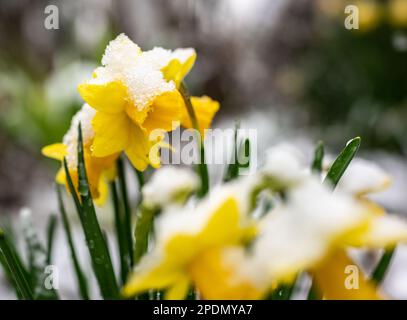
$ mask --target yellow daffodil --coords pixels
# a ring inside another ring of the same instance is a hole
[[[144,52],[126,36],[121,34],[109,44],[102,59],[102,66],[95,70],[92,79],[78,86],[79,93],[86,102],[97,111],[92,122],[95,134],[91,150],[94,157],[105,157],[123,151],[138,170],[143,171],[150,164],[155,167],[160,165],[155,146],[168,146],[162,142],[163,134],[150,137],[150,133],[157,129],[163,132],[174,130],[174,123],[185,121],[186,108],[182,97],[177,87],[194,63],[196,55],[194,49],[178,49],[173,52],[160,48]],[[212,106],[219,106],[210,99],[198,98],[196,111],[198,122],[202,113],[202,124],[209,125],[212,118],[217,109]],[[201,113],[202,105],[209,106]]]
[[[288,148],[279,146],[270,152],[263,174],[285,186],[286,200],[277,205],[262,221],[260,235],[254,245],[254,254],[252,258],[267,273],[269,278],[278,283],[291,281],[298,272],[311,269],[325,298],[332,299],[369,299],[381,297],[374,284],[367,280],[361,270],[359,277],[359,289],[351,291],[346,288],[343,279],[347,276],[344,272],[346,267],[354,264],[345,251],[348,247],[369,248],[385,248],[394,246],[398,241],[407,241],[407,224],[398,217],[386,215],[384,210],[365,198],[368,192],[381,190],[389,185],[389,176],[376,166],[358,159],[351,166],[335,192],[321,184],[321,177],[313,177],[307,169],[301,166],[300,156]]]
[[[388,11],[390,22],[396,26],[400,27],[404,27],[407,26],[407,0],[391,0],[388,5],[389,6]]]
[[[242,284],[236,285],[220,253],[225,249],[242,244],[253,231],[247,217],[248,203],[239,194],[244,193],[243,188],[236,185],[214,189],[210,196],[194,209],[177,210],[163,213],[156,221],[156,234],[155,247],[148,255],[143,258],[124,287],[122,292],[126,296],[131,296],[150,289],[166,289],[166,299],[180,299],[185,298],[190,285],[194,284],[203,298],[210,299],[214,298],[253,297],[259,297],[254,287],[249,294],[247,290],[249,284]],[[223,283],[213,283],[214,287],[209,286],[207,282],[213,279],[222,279]],[[219,286],[223,290],[216,290]]]
[[[81,122],[84,148],[84,155],[87,173],[92,196],[98,204],[103,204],[107,195],[107,180],[113,177],[115,173],[115,167],[114,163],[119,154],[113,154],[106,157],[99,158],[92,156],[90,149],[94,138],[94,133],[91,124],[92,119],[95,114],[95,110],[85,103],[73,118],[70,128],[63,138],[63,142],[45,146],[42,150],[43,155],[61,161],[66,158],[70,175],[76,188],[78,182],[77,169],[77,148],[78,126]],[[56,177],[56,181],[61,184],[67,185],[64,168],[62,166]]]

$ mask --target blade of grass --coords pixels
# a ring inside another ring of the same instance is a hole
[[[13,283],[17,292],[17,296],[21,299],[28,300],[33,300],[34,296],[31,288],[29,282],[29,278],[27,277],[27,273],[23,268],[21,261],[17,256],[17,253],[9,242],[7,238],[2,229],[0,229],[0,254],[2,257],[3,266],[7,269],[7,273],[12,277]]]
[[[322,171],[322,167],[324,155],[324,145],[322,141],[317,142],[317,146],[314,153],[314,160],[313,160],[311,168],[313,173],[320,174]]]
[[[235,124],[233,143],[233,148],[230,163],[227,168],[227,170],[223,180],[226,182],[230,181],[234,179],[238,176],[239,171],[238,156],[238,132],[240,125],[240,124],[237,120]]]
[[[126,243],[127,259],[130,269],[134,264],[133,256],[132,252],[133,248],[132,222],[132,217],[131,208],[129,202],[127,185],[125,173],[125,165],[123,159],[119,158],[117,163],[118,169],[118,177],[121,194],[124,212],[123,230]]]
[[[48,288],[45,286],[48,275],[45,271],[47,266],[47,254],[46,250],[40,241],[32,223],[31,217],[31,213],[28,209],[24,209],[21,216],[23,228],[23,232],[28,251],[29,263],[30,281],[34,296],[34,299],[43,300],[54,300],[59,298],[54,288]]]
[[[49,218],[47,226],[47,256],[46,260],[48,265],[51,264],[52,258],[52,253],[55,236],[57,223],[57,218],[53,213]]]
[[[205,159],[205,152],[203,140],[203,137],[201,137],[199,126],[195,112],[190,97],[186,84],[182,82],[179,89],[183,99],[186,106],[187,111],[193,127],[198,135],[197,139],[198,141],[198,145],[200,156],[199,163],[197,169],[199,175],[201,179],[201,187],[197,194],[197,196],[201,198],[205,196],[209,190],[209,175],[207,165]]]
[[[89,300],[88,286],[86,278],[83,272],[78,259],[75,247],[72,236],[71,229],[69,221],[64,205],[59,185],[56,188],[59,210],[62,217],[62,222],[65,232],[72,260],[73,265],[75,272],[78,287],[81,298],[85,300]]]
[[[84,233],[91,258],[94,272],[100,288],[101,294],[104,299],[116,299],[118,296],[118,288],[116,280],[110,255],[97,218],[95,209],[89,188],[85,164],[81,126],[79,123],[78,130],[78,164],[77,168],[78,172],[78,189],[81,200],[81,210],[78,212],[80,216]],[[72,190],[73,194],[77,194],[75,190]],[[65,174],[69,175],[69,169]]]
[[[129,269],[129,260],[128,262],[129,253],[127,247],[127,243],[124,237],[125,234],[124,229],[124,224],[119,198],[115,181],[110,183],[111,194],[113,202],[115,222],[116,235],[119,252],[120,267],[121,281],[123,285],[126,282]]]
[[[394,247],[393,249],[387,249],[383,254],[380,260],[374,270],[372,274],[372,279],[376,284],[380,284],[383,280],[385,276],[395,251]]]
[[[239,151],[239,155],[241,155],[237,158],[240,159],[243,157],[243,159],[248,159],[248,161],[247,162],[242,164],[243,163],[238,162],[239,169],[240,168],[249,168],[250,164],[250,160],[251,144],[249,139],[247,138],[246,138],[241,146],[240,145]]]
[[[336,159],[330,168],[324,181],[324,183],[328,183],[334,188],[335,188],[354,156],[360,147],[361,139],[360,137],[356,137],[348,142],[347,144],[340,154]]]

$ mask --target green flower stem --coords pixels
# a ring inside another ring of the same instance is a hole
[[[124,218],[122,217],[122,213],[120,205],[118,193],[115,180],[110,183],[111,194],[113,202],[114,210],[115,221],[116,235],[118,244],[119,252],[120,263],[121,277],[122,284],[126,283],[129,267],[129,249],[127,248],[127,244],[126,240],[124,236],[125,235],[124,228]]]
[[[61,214],[63,227],[64,227],[65,233],[70,251],[71,257],[77,280],[78,287],[81,298],[85,300],[89,300],[88,286],[86,278],[83,272],[78,259],[76,251],[71,232],[71,229],[68,217],[63,203],[60,187],[56,186],[57,197],[58,201],[59,210]]]
[[[119,158],[117,163],[118,167],[118,177],[121,194],[122,198],[124,213],[124,221],[123,228],[125,240],[127,244],[128,252],[128,260],[131,268],[134,264],[134,259],[132,253],[133,248],[132,225],[131,208],[129,202],[128,194],[127,189],[127,184],[125,174],[125,165],[123,159]]]
[[[6,270],[7,274],[11,276],[13,283],[17,292],[17,295],[20,299],[29,300],[35,299],[31,288],[29,284],[29,280],[27,276],[27,273],[21,263],[21,261],[13,247],[6,237],[2,229],[0,229],[0,254],[1,258],[0,260],[4,266]]]
[[[200,156],[198,170],[199,175],[201,179],[201,187],[197,195],[201,198],[205,196],[209,190],[209,177],[208,170],[205,159],[205,153],[203,139],[201,136],[198,121],[190,97],[186,84],[182,82],[179,89],[185,103],[187,111],[193,127],[198,134],[198,147],[200,151]]]

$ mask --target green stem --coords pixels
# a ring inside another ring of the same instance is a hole
[[[203,139],[202,139],[198,122],[195,111],[192,104],[188,90],[186,85],[183,81],[180,86],[179,90],[182,96],[190,119],[193,127],[197,133],[198,147],[200,151],[200,156],[198,168],[198,172],[201,179],[201,187],[197,195],[201,198],[205,196],[209,190],[209,177],[208,170],[205,159],[205,153]]]
[[[122,285],[126,282],[129,268],[129,264],[128,259],[129,255],[129,251],[127,247],[126,239],[124,237],[125,233],[124,232],[124,223],[120,206],[119,198],[115,181],[110,183],[111,191],[114,209],[115,221],[116,234],[118,245],[121,271],[121,275]]]
[[[133,246],[132,227],[131,210],[128,197],[126,177],[125,176],[125,168],[123,159],[119,157],[118,162],[118,174],[120,189],[122,197],[124,212],[124,224],[123,229],[127,245],[129,257],[128,257],[131,268],[134,264],[133,254],[131,254]]]

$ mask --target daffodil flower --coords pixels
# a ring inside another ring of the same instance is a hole
[[[175,129],[174,124],[184,122],[186,113],[183,99],[177,87],[179,83],[190,69],[195,61],[195,51],[191,49],[178,49],[173,52],[160,48],[144,52],[126,36],[121,34],[107,46],[105,53],[102,59],[102,66],[95,70],[92,79],[78,86],[79,93],[86,102],[97,111],[92,121],[95,137],[91,150],[94,157],[103,157],[124,151],[135,168],[143,172],[150,163],[154,168],[160,165],[157,147],[169,147],[162,141],[164,132]],[[203,124],[209,124],[219,105],[208,98],[198,99],[197,113],[203,115]],[[149,135],[157,128],[162,134]],[[208,106],[203,112],[199,112],[201,105]],[[209,109],[214,110],[210,115],[210,121],[207,116]],[[215,111],[213,105],[217,106]]]
[[[92,196],[100,206],[105,202],[108,192],[107,180],[114,178],[115,174],[115,161],[118,157],[118,153],[99,158],[93,156],[90,149],[94,138],[94,133],[91,122],[95,114],[95,110],[85,103],[76,114],[73,118],[69,129],[63,138],[63,142],[45,146],[42,150],[43,155],[57,160],[62,162],[64,158],[66,158],[70,175],[75,186],[77,189],[77,150],[78,128],[79,123],[81,124],[84,148],[84,155],[87,173]],[[58,172],[56,177],[56,181],[67,186],[67,181],[63,165]]]
[[[290,282],[299,271],[311,270],[325,298],[330,299],[369,299],[383,297],[360,270],[358,290],[348,290],[345,286],[345,267],[354,263],[346,254],[347,248],[385,248],[395,246],[398,242],[407,240],[407,223],[397,217],[386,215],[384,210],[365,198],[368,192],[381,190],[389,184],[389,176],[376,166],[357,159],[346,174],[335,192],[320,183],[320,178],[307,173],[307,169],[301,166],[300,158],[286,148],[278,148],[271,151],[269,163],[263,170],[263,174],[279,182],[278,186],[284,185],[285,200],[277,204],[266,216],[262,222],[259,238],[255,241],[253,259],[254,268],[262,269],[274,283]],[[289,169],[290,173],[281,173],[284,166]]]
[[[167,211],[157,218],[155,226],[156,237],[154,249],[143,258],[124,287],[122,293],[126,296],[131,296],[150,289],[166,289],[166,299],[180,299],[185,298],[190,285],[194,284],[204,298],[222,297],[226,298],[237,295],[235,288],[246,289],[244,285],[234,286],[233,281],[227,286],[222,286],[222,291],[213,290],[207,282],[217,277],[223,280],[224,285],[229,282],[222,275],[228,276],[229,272],[227,266],[221,263],[220,253],[224,249],[241,244],[254,234],[253,227],[247,217],[248,205],[247,197],[240,196],[250,189],[243,185],[232,184],[217,189],[213,189],[212,193],[194,209],[188,208]],[[208,273],[206,266],[210,268]]]

